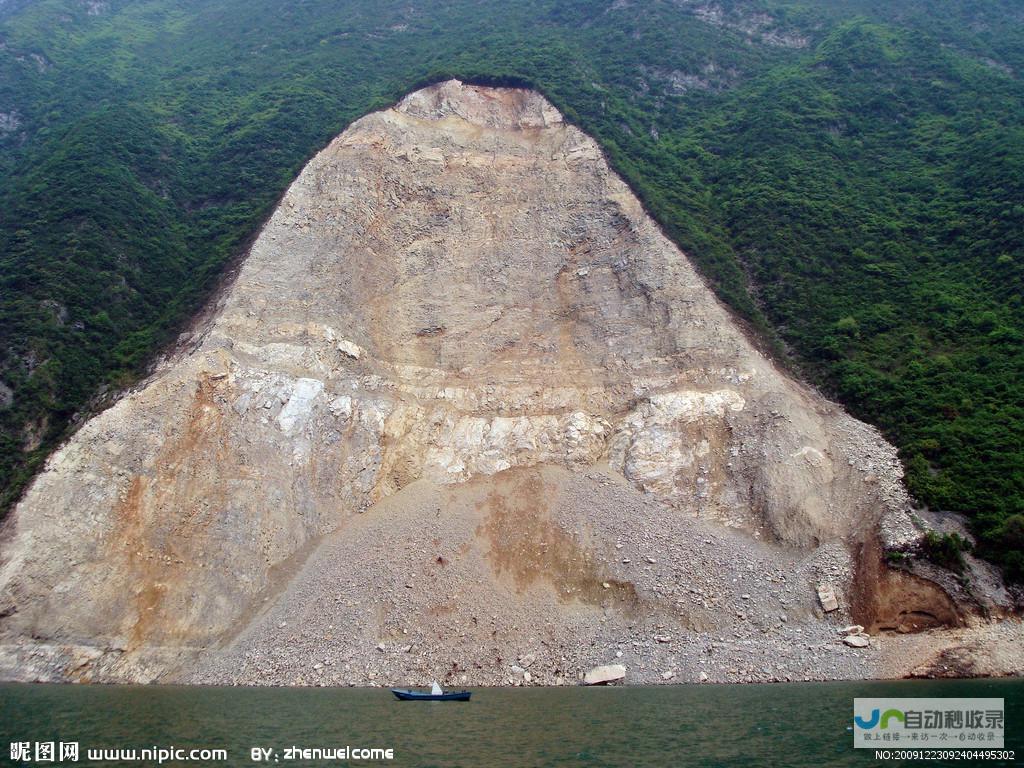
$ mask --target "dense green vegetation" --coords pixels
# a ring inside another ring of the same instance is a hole
[[[534,85],[599,142],[668,232],[688,251],[721,295],[775,351],[899,445],[912,491],[921,503],[971,515],[982,553],[1024,579],[1024,87],[1024,11],[1011,0],[692,0],[629,2],[606,0],[344,0],[110,0],[8,0],[0,10],[0,509],[7,509],[77,416],[95,405],[97,392],[129,384],[196,309],[305,160],[350,121],[442,76]]]
[[[963,553],[971,550],[970,542],[956,533],[946,533],[940,534],[933,530],[928,530],[922,540],[922,544],[925,556],[933,562],[943,567],[961,574],[965,567]]]

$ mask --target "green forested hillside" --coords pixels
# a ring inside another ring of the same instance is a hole
[[[611,160],[725,299],[777,353],[899,445],[912,491],[921,503],[971,515],[984,553],[1024,579],[1024,31],[1024,6],[1009,0],[471,0],[109,0],[0,0],[0,508],[10,507],[45,457],[100,392],[128,384],[178,331],[305,161],[352,120],[442,76],[533,85],[604,146]]]

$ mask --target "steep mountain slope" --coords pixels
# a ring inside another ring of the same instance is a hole
[[[287,192],[205,326],[145,384],[88,423],[56,453],[6,527],[0,564],[0,662],[9,676],[135,680],[188,676],[197,661],[215,668],[218,649],[255,620],[240,642],[256,654],[277,644],[261,614],[285,588],[278,606],[352,628],[351,602],[372,606],[356,638],[340,633],[336,649],[356,663],[337,682],[367,682],[384,639],[412,632],[430,657],[447,654],[475,682],[504,680],[502,659],[532,636],[539,616],[572,653],[538,654],[535,674],[570,676],[618,639],[722,631],[736,622],[720,598],[738,580],[737,563],[757,564],[743,575],[755,615],[735,614],[745,629],[790,608],[811,635],[839,644],[836,628],[854,618],[876,629],[962,624],[975,610],[928,580],[908,574],[887,578],[880,553],[916,539],[896,453],[876,432],[785,375],[753,347],[678,249],[666,239],[590,140],[533,91],[476,87],[450,81],[410,94],[398,106],[358,120],[309,164]],[[477,634],[454,639],[439,631],[439,615],[479,626],[479,610],[491,604],[503,642],[483,659]],[[815,587],[833,584],[843,607],[825,620],[815,617]],[[320,537],[332,531],[342,550],[321,549],[290,587],[291,575]],[[710,603],[693,612],[683,600],[697,584]],[[635,679],[651,680],[658,671],[654,657],[639,661]],[[426,562],[448,570],[417,590]],[[814,676],[872,674],[823,664]],[[717,558],[700,557],[701,543],[717,541]],[[395,594],[410,577],[413,602]],[[624,482],[619,498],[601,490]]]
[[[421,1],[376,0],[188,0],[7,0],[0,11],[0,516],[13,505],[47,456],[84,418],[145,372],[154,355],[171,343],[305,162],[351,121],[423,83],[450,76],[535,86],[604,147],[610,160],[720,296],[794,366],[899,446],[911,491],[920,504],[972,517],[981,551],[1024,579],[1024,344],[1024,210],[1020,205],[1024,160],[1021,10],[1013,0],[650,0]]]

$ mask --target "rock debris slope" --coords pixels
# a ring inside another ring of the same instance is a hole
[[[365,683],[434,676],[484,682],[575,680],[584,665],[626,659],[634,680],[696,676],[697,655],[719,634],[756,637],[792,619],[823,644],[858,607],[852,584],[865,546],[900,544],[914,538],[896,454],[875,432],[778,370],[752,347],[679,250],[661,234],[591,140],[531,91],[474,87],[451,81],[424,89],[353,124],[307,165],[287,193],[201,331],[144,384],[88,423],[54,456],[5,526],[0,563],[0,672],[21,679],[166,680]],[[942,604],[939,620],[957,623],[957,612],[941,590],[921,581],[907,599]],[[841,599],[840,620],[816,614],[815,587],[831,583]],[[798,667],[792,675],[870,675],[867,665]],[[714,678],[765,676],[736,661],[708,668]],[[937,615],[887,593],[892,611]]]

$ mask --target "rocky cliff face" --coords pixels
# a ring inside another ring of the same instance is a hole
[[[333,682],[370,682],[456,674],[479,683],[507,681],[509,661],[528,656],[536,680],[572,679],[578,667],[649,644],[631,663],[642,680],[684,663],[678,638],[725,631],[773,631],[789,619],[827,627],[816,608],[815,585],[829,581],[839,592],[843,620],[857,611],[850,588],[864,547],[913,539],[896,453],[874,431],[781,372],[755,350],[677,248],[663,236],[590,140],[535,92],[467,86],[453,81],[415,92],[395,107],[360,119],[310,162],[289,190],[201,331],[142,386],[85,425],[51,460],[4,528],[0,566],[0,669],[7,677],[112,680],[188,679],[316,682],[312,667]],[[940,589],[917,582],[890,600],[896,614],[923,613],[957,624],[959,612]]]

